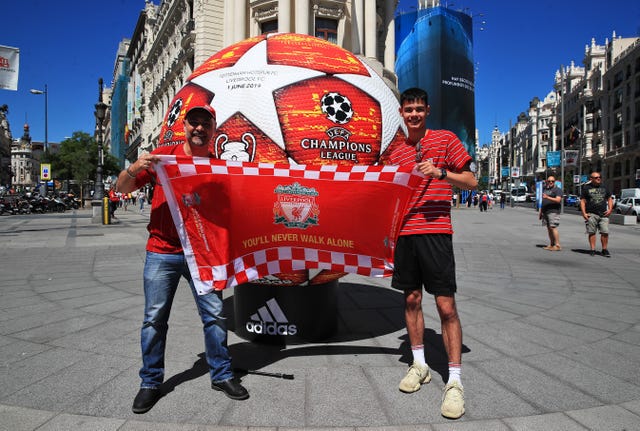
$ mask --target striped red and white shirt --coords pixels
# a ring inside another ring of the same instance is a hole
[[[452,187],[446,180],[440,180],[426,176],[414,194],[411,200],[399,235],[430,234],[452,234],[451,211]],[[428,130],[420,142],[421,152],[421,160],[431,159],[435,166],[457,173],[461,172],[465,165],[472,160],[461,141],[452,132],[445,130]],[[381,159],[381,163],[395,165],[416,165],[417,146],[405,141],[389,149]]]

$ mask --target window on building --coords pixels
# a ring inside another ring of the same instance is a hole
[[[542,131],[541,135],[541,139],[544,143],[545,142],[549,140],[549,135],[548,131]]]
[[[620,162],[616,162],[614,165],[613,174],[613,176],[618,177],[622,175],[621,169],[622,171],[622,166]]]
[[[324,18],[316,18],[315,27],[315,36],[322,39],[326,40],[332,43],[337,44],[337,28],[338,24],[336,20]]]
[[[616,109],[622,106],[623,98],[623,93],[621,89],[617,89],[615,92],[614,99],[614,109]]]
[[[260,26],[262,35],[263,34],[276,33],[278,30],[278,21],[276,18],[275,20],[271,20],[263,22]]]

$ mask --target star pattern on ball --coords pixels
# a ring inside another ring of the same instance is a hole
[[[343,80],[352,84],[368,94],[376,100],[380,104],[381,114],[381,118],[385,119],[382,124],[381,154],[387,148],[394,138],[399,128],[406,132],[405,127],[398,112],[398,107],[396,99],[388,96],[389,90],[376,76],[376,72],[365,63],[363,63],[370,75],[366,76],[355,74],[336,74],[335,77]]]
[[[216,111],[217,124],[221,125],[236,113],[240,112],[275,142],[280,148],[285,149],[285,144],[275,104],[273,92],[282,87],[308,79],[325,75],[325,73],[301,67],[269,64],[267,60],[267,39],[258,43],[241,56],[233,66],[214,70],[194,78],[192,82],[205,88],[215,94],[211,104]]]

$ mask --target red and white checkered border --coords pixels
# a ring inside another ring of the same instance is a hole
[[[414,186],[423,178],[421,173],[411,168],[394,165],[298,165],[242,162],[196,157],[168,155],[161,155],[160,158],[165,168],[169,179],[204,174],[287,177],[292,179],[301,178],[315,180],[385,182],[406,186]]]
[[[226,280],[225,288],[256,280],[271,274],[310,269],[323,269],[338,272],[355,273],[360,275],[378,278],[392,276],[393,265],[385,260],[364,255],[352,254],[333,251],[312,249],[301,247],[291,247],[287,246],[260,250],[235,259],[227,264],[204,268],[200,267],[200,271],[210,271],[213,280],[220,281]]]

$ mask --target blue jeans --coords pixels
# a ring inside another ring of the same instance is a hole
[[[210,377],[213,382],[219,382],[233,378],[231,360],[227,346],[227,338],[226,319],[223,314],[222,292],[217,291],[204,295],[198,295],[193,284],[185,258],[183,254],[160,254],[147,251],[143,277],[144,282],[145,304],[144,319],[141,331],[141,344],[143,365],[139,373],[142,380],[140,388],[155,388],[162,384],[164,377],[164,359],[169,317],[173,300],[181,277],[185,277],[189,282],[203,325],[206,358],[210,371]]]

